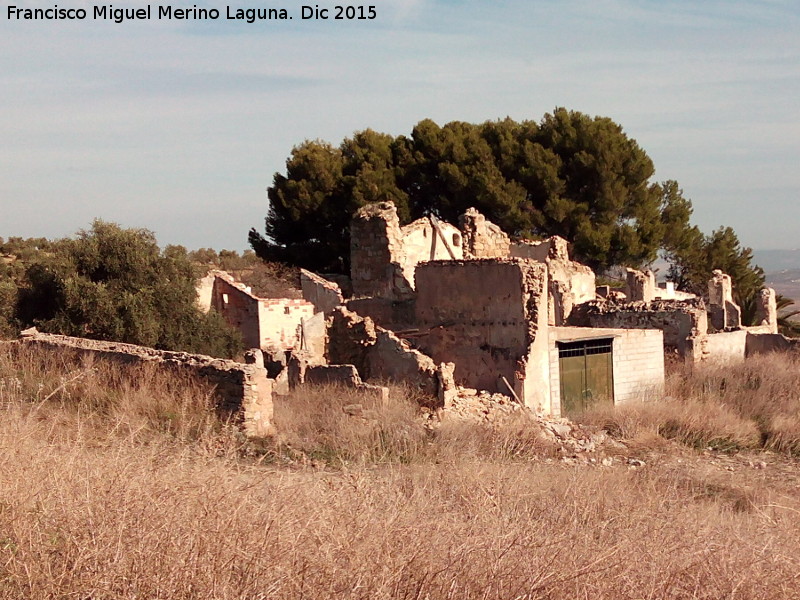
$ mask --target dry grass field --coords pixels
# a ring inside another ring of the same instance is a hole
[[[103,364],[87,365],[8,348],[0,350],[0,599],[250,599],[351,598],[355,599],[800,598],[800,467],[793,455],[800,450],[800,391],[796,383],[800,365],[791,358],[776,357],[691,377],[678,373],[670,376],[668,397],[617,411],[584,415],[586,424],[606,427],[625,444],[574,465],[523,421],[512,419],[490,425],[447,422],[436,428],[424,427],[407,393],[396,389],[388,406],[367,407],[366,418],[348,416],[341,408],[355,400],[339,389],[317,389],[276,405],[279,438],[256,445],[244,441],[234,427],[220,423],[209,407],[209,390],[196,383],[142,367],[126,377]]]

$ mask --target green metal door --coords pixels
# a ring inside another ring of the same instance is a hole
[[[561,412],[563,416],[572,416],[599,405],[606,404],[613,405],[612,338],[559,343],[559,367],[561,402]]]

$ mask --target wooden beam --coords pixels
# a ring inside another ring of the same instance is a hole
[[[444,234],[439,225],[437,218],[433,214],[429,214],[429,219],[433,227],[438,234],[449,254],[452,260],[457,260],[457,259],[446,238]]]

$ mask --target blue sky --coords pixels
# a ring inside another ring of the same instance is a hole
[[[292,147],[307,138],[335,142],[367,127],[394,134],[408,133],[423,118],[477,122],[507,117],[537,120],[557,106],[613,118],[649,153],[656,167],[656,180],[677,179],[694,205],[694,222],[707,232],[721,225],[732,225],[744,244],[758,249],[800,247],[800,4],[795,1],[515,0],[487,2],[448,0],[375,0],[378,16],[373,22],[301,21],[298,1],[229,4],[234,7],[286,7],[296,19],[242,25],[224,19],[224,2],[195,2],[222,10],[223,18],[216,22],[9,21],[3,2],[0,29],[0,235],[63,237],[88,226],[95,217],[153,230],[161,243],[244,250],[249,227],[262,228],[268,205],[265,192],[275,171],[282,171]],[[17,0],[14,5],[30,8],[55,5],[38,0]],[[91,7],[85,0],[61,0],[58,7]],[[144,6],[143,2],[113,6]]]

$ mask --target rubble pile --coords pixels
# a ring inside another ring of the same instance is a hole
[[[565,418],[548,417],[535,412],[503,394],[459,387],[446,408],[438,411],[425,413],[425,427],[438,428],[444,423],[456,421],[498,427],[507,424],[522,422],[525,427],[536,430],[544,441],[550,443],[565,462],[577,463],[581,462],[608,465],[613,464],[614,460],[606,455],[613,454],[624,454],[626,447],[599,428],[575,423]],[[603,456],[597,457],[591,456],[598,454]]]

